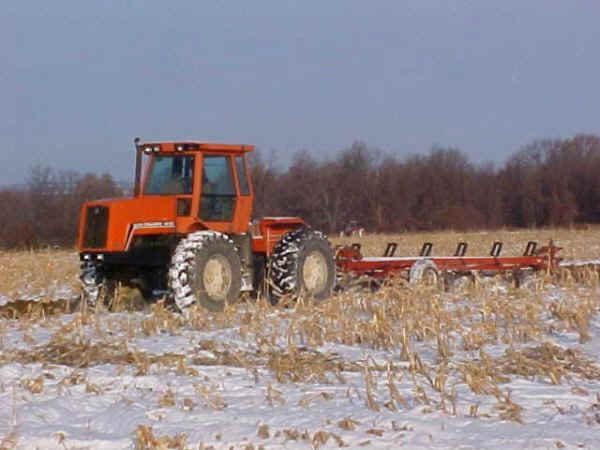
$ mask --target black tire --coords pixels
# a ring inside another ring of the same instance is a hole
[[[221,233],[209,231],[200,231],[189,235],[180,241],[173,255],[169,272],[169,286],[176,304],[180,310],[184,311],[196,303],[209,311],[218,312],[223,311],[226,304],[233,304],[238,300],[241,286],[241,261],[233,241]]]
[[[80,277],[81,285],[81,303],[88,307],[94,308],[102,305],[109,309],[114,298],[116,283],[106,276],[102,266],[91,261],[84,261],[81,265]]]
[[[324,234],[306,227],[302,227],[285,234],[273,249],[269,264],[269,280],[271,299],[275,301],[284,296],[290,296],[294,297],[303,296],[319,301],[326,299],[331,295],[336,279],[334,256],[331,246]]]
[[[104,308],[109,311],[127,311],[142,310],[154,300],[151,289],[144,289],[141,282],[142,278],[139,274],[135,276],[125,268],[118,269],[86,260],[81,266],[80,280],[82,285],[81,304],[91,308]]]

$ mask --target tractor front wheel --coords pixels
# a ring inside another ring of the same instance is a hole
[[[239,255],[233,241],[221,233],[210,231],[200,231],[191,234],[179,243],[174,253],[169,274],[169,285],[173,294],[175,302],[180,310],[184,311],[194,304],[198,304],[208,310],[215,312],[223,311],[226,304],[234,304],[238,299],[241,286],[241,263]]]
[[[102,306],[110,310],[114,301],[116,289],[116,284],[115,280],[108,276],[102,266],[96,263],[89,261],[84,261],[81,265],[80,279],[81,283],[81,298],[80,296],[81,307],[89,307],[94,308]]]

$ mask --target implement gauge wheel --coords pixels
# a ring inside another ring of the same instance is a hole
[[[271,297],[274,301],[286,295],[295,297],[304,296],[319,301],[326,299],[331,295],[336,279],[333,249],[324,234],[306,227],[302,227],[285,234],[274,248],[269,265],[269,282],[271,289]]]
[[[442,285],[442,280],[438,268],[431,260],[425,259],[415,262],[410,268],[409,279],[410,283],[419,283],[426,286],[436,287],[440,288]]]
[[[234,304],[238,299],[241,286],[241,261],[234,243],[225,234],[209,231],[200,231],[189,235],[179,243],[174,253],[169,274],[169,285],[172,291],[175,302],[180,310],[184,311],[196,303],[210,311],[219,312],[224,310],[226,304]]]

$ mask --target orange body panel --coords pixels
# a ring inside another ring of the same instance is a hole
[[[268,257],[271,253],[273,248],[283,235],[287,232],[302,226],[305,222],[300,217],[266,217],[261,219],[256,228],[258,229],[253,229],[252,244],[252,251],[255,253],[265,253]]]
[[[85,203],[82,208],[81,217],[85,217],[85,209],[89,206],[109,206],[109,215],[106,245],[102,250],[106,252],[121,252],[127,250],[134,235],[155,234],[170,234],[178,232],[175,217],[175,210],[176,198],[172,196],[166,197],[146,197],[102,200]],[[97,251],[100,249],[86,249],[83,243],[83,228],[86,222],[81,219],[78,240],[78,246],[81,251],[91,250]]]

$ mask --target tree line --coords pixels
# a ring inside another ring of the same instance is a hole
[[[72,171],[57,171],[42,165],[32,168],[24,187],[0,189],[0,248],[37,248],[45,246],[73,246],[76,236],[80,208],[84,201],[102,198],[120,197],[124,193],[110,175],[82,174]]]
[[[283,215],[300,216],[314,227],[331,233],[339,231],[351,219],[371,232],[393,232],[447,229],[463,230],[508,227],[572,226],[577,223],[599,223],[600,216],[600,137],[582,134],[568,139],[541,139],[533,141],[514,154],[501,166],[472,163],[466,154],[455,148],[435,147],[427,154],[401,157],[379,151],[362,142],[356,142],[326,161],[319,161],[308,151],[297,152],[288,168],[279,169],[274,156],[268,159],[260,151],[252,155],[250,171],[255,193],[254,216]],[[124,191],[110,175],[82,174],[70,171],[57,171],[41,165],[31,169],[24,188],[0,188],[0,248],[52,246],[72,246],[75,240],[80,206],[86,200],[123,196]]]
[[[349,220],[355,220],[369,231],[380,232],[450,229],[462,230],[507,227],[571,226],[577,223],[600,223],[600,137],[582,134],[568,139],[541,139],[533,141],[514,154],[500,168],[490,164],[472,164],[466,154],[455,148],[434,147],[428,154],[400,157],[378,151],[359,141],[340,152],[332,160],[318,161],[307,151],[296,152],[290,167],[280,172],[260,154],[253,159],[252,170],[256,196],[255,215],[296,215],[302,217],[315,227],[330,232],[338,232]]]

